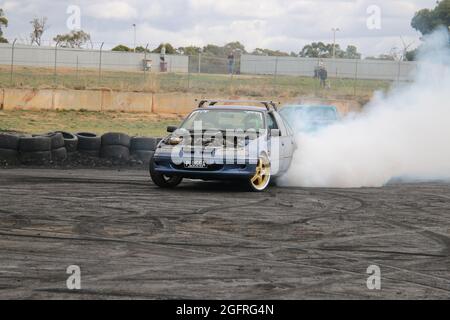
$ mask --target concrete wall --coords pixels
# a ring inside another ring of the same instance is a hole
[[[60,90],[56,89],[58,90],[53,90],[54,98],[53,103],[50,107],[50,109],[71,110],[79,110],[81,109],[91,111],[102,111],[102,91],[78,90]],[[5,101],[4,107],[5,109],[12,108],[17,108],[13,103],[12,105],[9,101]]]
[[[102,91],[102,111],[116,111],[118,110],[128,112],[152,112],[153,104],[153,98],[154,94],[144,93],[126,92]]]
[[[176,114],[185,115],[197,108],[198,104],[197,99],[202,99],[206,97],[193,94],[179,93],[155,93],[118,92],[107,90],[81,90],[47,89],[38,90],[28,89],[6,89],[0,89],[0,106],[5,110],[23,109],[24,110],[77,110],[100,111],[117,111],[151,113],[162,114]],[[281,99],[280,103],[307,103],[330,104],[336,105],[341,113],[355,112],[360,110],[361,106],[358,102],[346,100],[323,100],[311,98],[301,101],[296,98],[294,99]],[[252,100],[255,98],[250,97],[236,96],[226,96],[222,99],[239,100]]]
[[[0,104],[4,110],[22,109],[27,110],[77,110],[100,111],[115,111],[136,112],[170,114],[187,114],[198,106],[195,99],[202,97],[190,94],[161,94],[126,92],[118,92],[107,90],[76,90],[54,89],[37,90],[29,89],[6,89],[0,89]]]
[[[41,47],[21,45],[16,45],[14,49],[14,65],[53,68],[55,63],[55,53],[56,55],[56,62],[58,67],[81,68],[91,68],[98,69],[100,60],[100,50],[58,48],[56,52],[54,47]],[[114,71],[143,71],[143,58],[152,59],[153,71],[159,71],[160,54],[149,54],[128,52],[118,52],[107,50],[102,50],[102,69]],[[187,56],[175,55],[166,55],[166,59],[168,72],[188,72],[189,59]],[[0,64],[5,65],[10,65],[12,56],[12,44],[0,44]]]
[[[417,62],[403,62],[370,60],[329,59],[321,59],[328,71],[328,76],[333,77],[355,79],[372,79],[376,80],[407,81],[413,80],[417,67]],[[319,64],[319,59],[288,57],[277,57],[246,55],[242,55],[240,65],[242,74],[274,75],[275,74],[282,75],[303,76],[312,77],[314,74],[314,68]]]
[[[52,109],[53,103],[53,90],[33,90],[11,89],[4,89],[3,102],[3,108],[6,110],[15,108],[31,110]]]

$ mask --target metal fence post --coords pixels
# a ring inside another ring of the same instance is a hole
[[[58,85],[57,84],[57,49],[59,44],[59,40],[58,43],[57,41],[55,46],[54,61],[54,86]]]
[[[200,75],[201,71],[201,53],[199,53],[198,58],[198,72]]]
[[[358,61],[359,60],[355,59],[355,71],[354,86],[354,95],[356,98],[356,87],[358,76]]]
[[[191,74],[189,69],[189,65],[188,68],[187,73],[188,71],[187,78],[187,91],[189,91],[190,87],[190,78]]]
[[[278,57],[275,57],[275,63],[274,78],[274,93],[276,90],[277,81],[278,65]]]
[[[101,85],[102,73],[102,51],[104,43],[103,41],[100,47],[99,58],[99,85]]]
[[[187,91],[189,91],[190,87],[190,76],[191,72],[190,72],[192,60],[193,56],[189,56],[191,55],[187,56],[188,61],[187,68]]]
[[[232,67],[230,76],[230,95],[233,95],[233,80],[236,64],[236,59],[233,59]],[[227,62],[228,64],[228,61]]]
[[[79,68],[79,58],[77,54],[76,61],[76,82],[78,82]]]
[[[145,84],[146,79],[147,65],[147,53],[149,44],[147,42],[144,52],[144,69],[143,67],[144,71],[144,86]]]
[[[14,39],[12,46],[11,58],[11,62],[10,79],[10,84],[11,86],[13,82],[14,62],[14,54],[15,46],[17,39]]]

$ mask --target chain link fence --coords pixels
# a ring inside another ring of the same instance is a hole
[[[0,44],[0,86],[12,88],[53,88],[86,89],[108,88],[112,90],[142,92],[189,92],[207,96],[219,95],[257,97],[291,97],[308,96],[342,98],[369,98],[375,90],[386,90],[393,84],[412,80],[417,67],[415,63],[384,61],[329,59],[324,60],[290,57],[275,57],[244,55],[231,59],[202,54],[193,56],[171,55],[162,55],[150,53],[117,52],[103,49],[95,50],[18,45],[14,44]],[[319,65],[327,70],[327,81],[321,82],[317,73]]]

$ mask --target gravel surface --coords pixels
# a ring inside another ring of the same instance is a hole
[[[341,189],[273,188],[269,192],[257,194],[246,192],[234,184],[186,181],[174,191],[158,189],[150,181],[147,172],[142,170],[68,170],[15,168],[0,170],[0,298],[64,299],[121,298],[171,299],[175,298],[286,299],[427,298],[450,299],[450,183],[426,183],[392,184],[383,188]],[[66,267],[77,264],[81,269],[82,290],[71,291],[66,288]],[[381,270],[381,290],[367,290],[368,265],[378,265]]]

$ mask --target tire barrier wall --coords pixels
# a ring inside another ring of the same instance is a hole
[[[46,165],[47,164],[64,162],[72,154],[76,153],[82,157],[100,158],[117,161],[119,163],[125,163],[131,159],[136,159],[144,164],[148,164],[156,149],[161,139],[152,137],[131,137],[123,133],[109,133],[99,136],[94,133],[82,132],[74,134],[67,132],[60,131],[39,135],[20,135],[0,133],[0,164]]]

